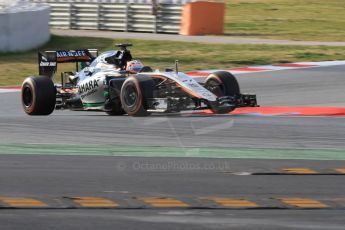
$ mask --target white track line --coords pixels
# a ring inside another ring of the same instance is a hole
[[[6,93],[19,92],[20,90],[20,88],[16,89],[11,89],[1,88],[0,86],[0,93]]]
[[[345,60],[343,61],[336,61],[314,62],[304,62],[290,63],[274,65],[269,65],[257,66],[238,68],[227,69],[219,70],[215,69],[211,70],[207,70],[195,71],[187,72],[187,74],[191,72],[194,77],[202,77],[202,75],[206,73],[210,73],[218,71],[228,71],[234,74],[244,74],[261,72],[278,71],[284,70],[301,69],[311,68],[324,67],[330,66],[345,65]],[[201,74],[198,76],[198,72],[199,73]]]

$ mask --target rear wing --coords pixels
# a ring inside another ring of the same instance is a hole
[[[47,76],[51,78],[53,77],[56,72],[58,63],[76,63],[76,71],[79,71],[79,63],[89,63],[93,61],[98,55],[98,50],[96,49],[85,49],[81,50],[70,50],[48,51],[42,51],[38,52],[39,75]]]

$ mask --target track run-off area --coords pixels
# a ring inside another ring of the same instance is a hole
[[[329,64],[302,63],[286,66],[251,67],[232,70],[239,82],[242,92],[255,93],[261,107],[235,110],[232,114],[216,115],[208,113],[155,114],[149,117],[109,116],[101,112],[86,112],[56,111],[50,116],[29,117],[22,111],[18,87],[8,87],[0,89],[0,205],[2,229],[37,229],[44,220],[48,228],[57,225],[62,229],[77,225],[84,229],[208,229],[344,229],[345,221],[343,217],[345,206],[345,89],[345,63]],[[193,72],[194,77],[202,78],[205,71]],[[29,219],[31,226],[24,225]]]

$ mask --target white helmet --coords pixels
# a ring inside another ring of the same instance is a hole
[[[127,63],[126,70],[131,73],[137,73],[145,66],[138,60],[133,60],[128,62]]]

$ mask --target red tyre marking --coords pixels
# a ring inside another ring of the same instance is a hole
[[[37,96],[35,92],[35,85],[33,84],[34,82],[32,80],[28,79],[23,82],[22,89],[23,87],[26,83],[27,84],[31,87],[32,95],[32,102],[30,106],[26,107],[23,102],[23,99],[22,100],[22,106],[25,108],[23,109],[29,113],[33,113],[35,109],[36,105],[36,96]],[[23,89],[21,92],[21,98],[23,98],[23,93]]]
[[[128,115],[132,115],[138,112],[140,109],[142,105],[142,96],[141,89],[139,83],[137,79],[133,77],[129,77],[128,79],[133,79],[133,81],[138,91],[138,94],[139,100],[137,108]]]

